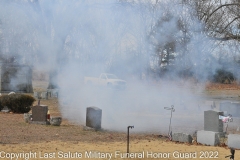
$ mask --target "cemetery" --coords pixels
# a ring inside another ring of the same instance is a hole
[[[130,159],[240,159],[240,49],[240,0],[221,1],[215,0],[196,1],[176,0],[103,0],[99,1],[89,0],[85,1],[73,0],[66,1],[40,0],[0,0],[0,132],[0,160],[14,160],[105,159],[111,160]]]
[[[111,142],[114,141],[121,141],[126,142],[126,133],[122,132],[114,132],[103,129],[104,124],[103,120],[105,111],[95,106],[86,107],[85,113],[86,115],[85,125],[81,126],[77,125],[70,126],[71,123],[61,117],[57,108],[56,103],[58,97],[56,93],[57,92],[49,94],[47,92],[35,92],[31,94],[36,100],[33,105],[30,112],[18,115],[12,114],[1,113],[1,117],[10,118],[10,116],[17,116],[18,122],[15,121],[16,125],[20,123],[26,124],[27,130],[31,133],[38,135],[32,137],[28,135],[24,135],[28,138],[23,141],[28,142],[35,141],[39,144],[43,139],[47,141],[55,141],[67,139],[71,141],[91,141],[92,134],[100,137],[96,142],[102,143],[101,141]],[[240,132],[237,131],[237,126],[239,126],[238,120],[238,116],[229,116],[231,109],[231,103],[219,102],[217,103],[208,101],[204,104],[208,106],[203,110],[201,110],[203,118],[203,127],[197,130],[195,134],[187,132],[186,131],[187,126],[181,128],[176,130],[174,124],[178,119],[176,115],[178,114],[177,106],[165,107],[166,111],[166,117],[169,117],[172,113],[170,127],[169,123],[165,123],[165,127],[169,128],[172,132],[171,141],[167,136],[159,137],[155,132],[155,136],[142,133],[135,133],[134,130],[137,127],[130,129],[130,150],[132,150],[138,146],[136,140],[140,140],[139,144],[146,143],[145,140],[160,142],[164,144],[170,148],[165,148],[166,153],[175,155],[178,151],[173,152],[174,142],[181,147],[194,146],[198,147],[190,154],[192,154],[199,150],[208,150],[211,145],[213,148],[217,148],[223,153],[219,153],[222,157],[230,154],[230,148],[233,148],[238,153],[240,137]],[[9,140],[6,136],[1,136],[1,143],[23,142],[18,132],[19,137],[13,137]],[[229,104],[230,109],[226,111],[227,107],[223,104]],[[226,134],[226,124],[229,124],[229,129]],[[88,134],[79,136],[79,131]],[[55,145],[59,145],[60,142],[54,142]],[[216,107],[211,107],[213,103]],[[51,126],[46,129],[45,126]],[[224,148],[224,152],[220,150]],[[40,131],[44,134],[39,134]],[[133,141],[136,144],[132,145]],[[233,107],[235,107],[235,101]],[[7,135],[11,137],[11,134]],[[123,148],[126,148],[124,144]],[[219,146],[225,146],[223,148]]]
[[[0,128],[1,132],[3,129],[8,135],[3,134],[0,139],[0,143],[17,143],[34,141],[39,142],[43,140],[52,141],[69,139],[71,141],[82,141],[86,140],[90,142],[91,136],[89,135],[94,134],[100,138],[96,141],[122,141],[126,140],[126,133],[113,131],[104,128],[107,109],[102,109],[97,106],[86,106],[84,115],[85,113],[86,116],[84,125],[73,124],[67,119],[63,118],[65,110],[60,111],[58,100],[59,98],[59,89],[48,89],[47,85],[40,90],[35,88],[31,83],[28,83],[29,88],[33,88],[32,92],[29,95],[29,90],[11,90],[11,87],[7,90],[5,86],[10,86],[7,84],[2,82],[2,93],[0,100],[2,107],[1,118],[8,119],[14,116],[18,117],[15,121],[10,124],[6,124],[9,126],[23,124],[23,134],[16,130],[17,136],[13,136],[11,131],[16,129],[10,127]],[[194,110],[193,114],[200,118],[201,124],[199,121],[195,124],[197,129],[194,133],[185,122],[182,118],[187,115],[183,111],[193,112],[185,105],[182,110],[179,110],[177,105],[166,106],[161,108],[166,111],[161,116],[165,119],[164,123],[161,123],[159,129],[164,128],[168,128],[168,132],[158,135],[154,130],[152,135],[134,131],[138,127],[128,126],[127,140],[128,144],[127,148],[127,152],[135,147],[130,143],[138,139],[143,142],[150,139],[161,142],[166,142],[169,147],[167,156],[170,156],[172,149],[171,144],[175,142],[179,145],[190,145],[200,147],[202,151],[205,146],[219,147],[223,146],[229,149],[228,154],[230,154],[230,150],[237,153],[240,148],[240,134],[239,130],[240,124],[239,103],[238,101],[212,100],[207,100],[196,106],[197,113]],[[17,110],[17,103],[12,102],[19,101],[20,103],[22,98],[29,99],[24,110]],[[191,155],[197,156],[197,151],[188,154]],[[176,153],[180,154],[180,151],[174,151],[173,153],[174,157]],[[177,123],[179,121],[181,126],[179,129]],[[33,136],[28,135],[27,132],[31,132]],[[226,150],[222,156],[226,155],[227,155]],[[166,119],[170,118],[170,124]],[[86,133],[87,136],[81,136]],[[21,138],[24,134],[24,140]],[[194,119],[194,115],[193,117],[189,119]],[[184,156],[188,155],[186,152]],[[7,122],[12,122],[8,120]]]

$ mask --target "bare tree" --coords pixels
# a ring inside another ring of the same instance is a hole
[[[223,41],[232,40],[240,41],[240,1],[238,0],[229,0],[225,1],[217,0],[204,0],[200,1],[184,1],[196,9],[198,18],[200,19],[205,26],[205,30],[208,35],[214,39]]]

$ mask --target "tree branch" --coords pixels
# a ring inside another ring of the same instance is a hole
[[[240,18],[240,16],[237,17],[236,17],[229,23],[228,23],[222,31],[221,33],[222,33],[226,30],[228,26],[236,20]]]
[[[217,8],[206,18],[205,23],[209,20],[209,19],[215,12],[223,7],[237,5],[235,6],[240,6],[240,4],[238,3],[234,3],[232,4],[226,4],[222,5]]]
[[[231,35],[224,37],[220,38],[216,37],[212,38],[215,40],[226,41],[231,40],[235,40],[240,41],[240,35],[235,35],[231,34]]]

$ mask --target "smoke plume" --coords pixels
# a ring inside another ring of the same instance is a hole
[[[194,15],[194,11],[183,5],[177,5],[176,1],[163,1],[156,4],[151,2],[133,1],[122,1],[104,0],[100,1],[90,0],[86,1],[70,0],[39,0],[31,1],[1,0],[0,5],[0,42],[1,48],[0,53],[5,56],[15,56],[19,64],[29,64],[38,69],[46,72],[57,71],[57,84],[59,88],[59,95],[60,108],[62,116],[78,124],[85,124],[86,107],[95,106],[103,110],[102,128],[123,131],[129,125],[135,125],[134,130],[145,132],[152,131],[167,133],[170,111],[163,109],[174,105],[176,110],[173,114],[173,127],[193,131],[195,126],[202,127],[203,123],[203,100],[199,95],[202,90],[201,86],[191,87],[191,82],[179,79],[178,71],[184,70],[192,74],[200,81],[206,81],[208,77],[214,74],[217,69],[221,68],[214,53],[217,52],[215,43],[209,39],[203,32],[203,26]],[[112,73],[127,81],[127,86],[125,90],[110,90],[105,88],[89,87],[84,84],[84,77],[89,76],[97,77],[104,72]],[[156,54],[158,49],[162,49],[173,42],[174,49],[169,47],[175,57],[173,68],[168,74],[169,79],[156,81],[161,74],[150,75],[149,70],[156,70],[159,66],[159,58]]]

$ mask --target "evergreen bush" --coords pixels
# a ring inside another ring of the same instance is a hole
[[[213,81],[219,83],[232,83],[235,79],[235,77],[232,72],[222,69],[220,69],[216,71],[216,73],[213,78]]]
[[[0,98],[0,104],[3,106],[7,106],[12,112],[17,113],[26,113],[30,111],[34,101],[35,101],[35,98],[29,95],[21,94],[12,94],[10,95],[2,95]]]

